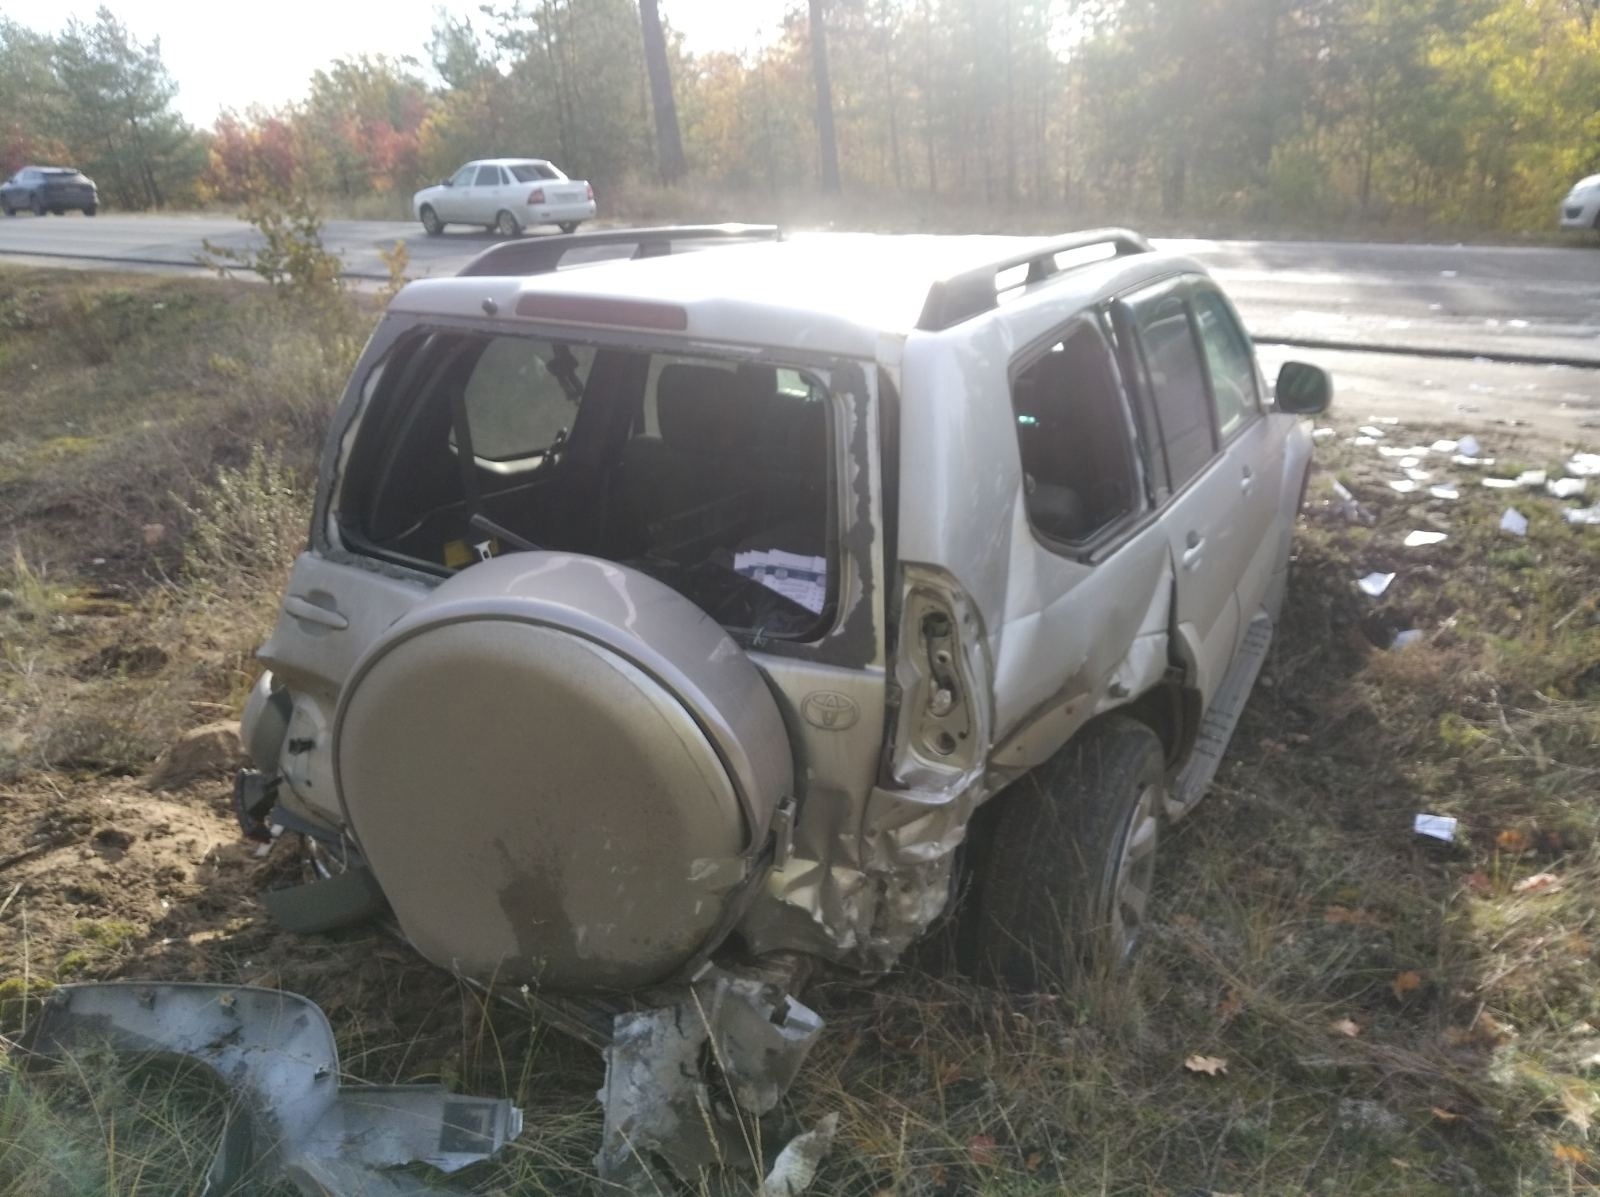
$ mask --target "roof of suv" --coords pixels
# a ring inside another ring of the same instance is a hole
[[[1003,236],[896,235],[822,233],[638,259],[616,258],[529,276],[426,279],[407,285],[390,308],[411,313],[482,318],[489,302],[506,317],[515,313],[547,323],[566,321],[532,296],[576,299],[574,323],[612,327],[664,327],[647,321],[646,309],[683,315],[677,327],[691,338],[807,349],[853,357],[875,357],[880,336],[903,336],[915,330],[931,288],[943,279],[1050,244],[1052,239]],[[1086,306],[1105,294],[1181,268],[1202,271],[1198,264],[1172,254],[1154,251],[1089,262],[1009,293],[1005,299],[1028,297],[1048,290],[1056,312]]]

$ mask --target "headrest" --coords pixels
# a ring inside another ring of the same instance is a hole
[[[762,415],[762,382],[768,392],[773,388],[771,369],[756,373],[741,367],[738,371],[710,366],[675,363],[662,367],[656,383],[657,420],[663,442],[680,451],[699,453],[723,452],[750,440],[749,432],[759,426]]]

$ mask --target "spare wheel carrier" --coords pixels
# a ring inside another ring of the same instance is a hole
[[[532,551],[478,563],[444,582],[367,650],[344,687],[333,731],[335,778],[346,821],[409,940],[428,959],[469,976],[559,989],[631,989],[665,980],[710,949],[727,929],[731,904],[768,845],[775,810],[793,791],[793,763],[782,717],[761,673],[721,627],[677,592],[625,566],[578,555]]]

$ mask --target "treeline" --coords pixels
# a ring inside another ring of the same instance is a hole
[[[672,29],[673,10],[694,0],[521,0],[465,19],[443,17],[415,62],[366,57],[336,62],[312,78],[305,100],[281,110],[223,114],[211,130],[195,134],[170,114],[172,88],[155,47],[137,44],[108,13],[53,40],[0,22],[0,166],[53,155],[115,180],[113,198],[134,207],[186,199],[239,201],[272,186],[350,198],[405,194],[475,156],[546,155],[611,194],[624,185],[678,184],[792,198],[820,190],[939,198],[994,214],[1013,207],[1113,216],[1229,217],[1275,223],[1396,222],[1499,227],[1547,227],[1555,201],[1580,174],[1600,169],[1600,0],[798,0],[767,44],[744,53],[688,53]]]

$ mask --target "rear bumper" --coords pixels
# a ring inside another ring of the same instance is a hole
[[[525,209],[525,223],[533,224],[548,223],[561,223],[592,219],[596,214],[596,203],[591,200],[585,201],[528,205]]]

